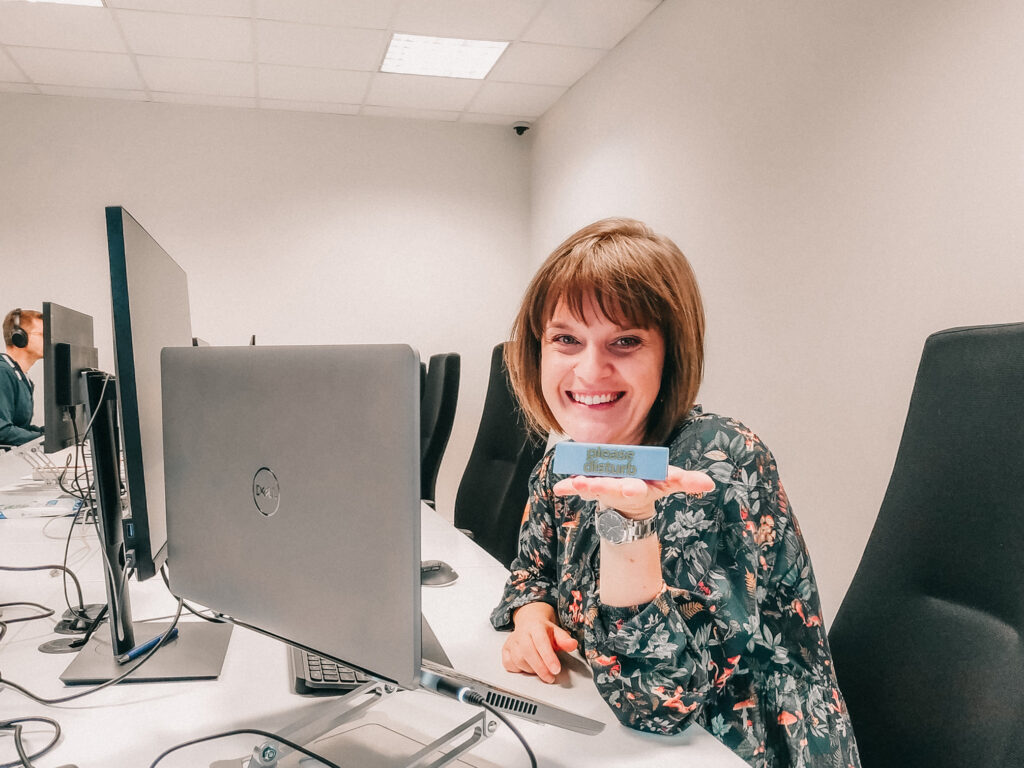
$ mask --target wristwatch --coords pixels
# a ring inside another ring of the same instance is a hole
[[[617,545],[636,541],[652,535],[656,532],[656,515],[640,520],[635,520],[624,516],[617,510],[611,507],[599,507],[596,516],[596,527],[601,538],[611,544]]]

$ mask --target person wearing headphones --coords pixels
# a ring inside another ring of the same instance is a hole
[[[8,313],[4,319],[2,329],[6,350],[0,357],[0,446],[17,446],[37,438],[43,434],[43,428],[31,423],[34,408],[33,397],[34,386],[27,374],[31,367],[43,357],[43,316],[39,311],[16,309]]]

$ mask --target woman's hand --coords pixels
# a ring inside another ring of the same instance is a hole
[[[506,671],[533,674],[546,683],[552,683],[562,668],[556,652],[560,650],[570,652],[577,648],[577,641],[557,623],[555,610],[549,603],[535,602],[520,607],[513,616],[514,628],[502,649],[502,661]]]
[[[632,478],[574,476],[564,479],[553,486],[553,492],[559,496],[577,495],[586,500],[597,500],[601,505],[614,508],[626,517],[641,519],[655,515],[654,502],[663,497],[675,493],[699,494],[714,490],[714,482],[706,473],[685,470],[670,464],[665,481],[655,481]]]

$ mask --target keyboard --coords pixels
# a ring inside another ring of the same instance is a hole
[[[313,653],[294,647],[290,647],[289,662],[292,679],[292,690],[296,693],[306,695],[341,695],[371,680],[368,676],[363,673]]]

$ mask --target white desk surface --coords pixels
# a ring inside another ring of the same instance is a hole
[[[186,740],[237,728],[258,728],[274,732],[312,709],[331,707],[333,701],[297,696],[290,691],[285,645],[259,634],[235,627],[220,678],[214,681],[118,685],[60,706],[41,706],[13,690],[0,688],[0,719],[41,714],[58,720],[64,733],[58,748],[36,762],[37,768],[54,768],[72,763],[81,768],[146,767],[165,749]],[[541,766],[628,766],[671,765],[681,768],[741,768],[746,764],[699,726],[673,737],[650,736],[622,727],[598,694],[583,661],[570,658],[555,684],[546,685],[532,677],[507,673],[501,666],[499,652],[506,636],[491,629],[488,616],[499,596],[507,571],[437,513],[424,506],[422,518],[422,559],[444,559],[460,574],[457,583],[447,587],[422,589],[422,610],[458,670],[607,723],[604,732],[594,737],[512,718],[533,749]],[[12,624],[0,645],[0,672],[40,696],[51,698],[75,692],[57,679],[73,656],[40,654],[37,646],[54,638],[53,624],[65,608],[59,575],[41,571],[0,574],[0,602],[32,600],[56,609],[55,618]],[[360,720],[342,727],[350,733],[323,739],[312,746],[334,761],[366,768],[367,760],[345,763],[345,756],[358,750],[345,740],[360,739],[378,750],[385,743],[403,743],[410,755],[420,747],[408,738],[426,744],[474,714],[473,707],[424,691],[402,691],[384,699]],[[0,520],[0,564],[24,566],[60,562],[69,519]],[[92,527],[80,527],[73,535],[68,563],[82,581],[86,602],[105,601],[98,544]],[[258,737],[238,736],[202,744],[176,753],[160,763],[160,768],[204,766],[249,754]],[[528,767],[526,752],[503,725],[464,757],[466,765]],[[168,616],[177,604],[158,578],[130,585],[134,620]],[[25,736],[32,749],[49,740],[49,729],[28,723]],[[0,765],[17,759],[11,737],[0,734]],[[293,757],[281,766],[298,764]]]

